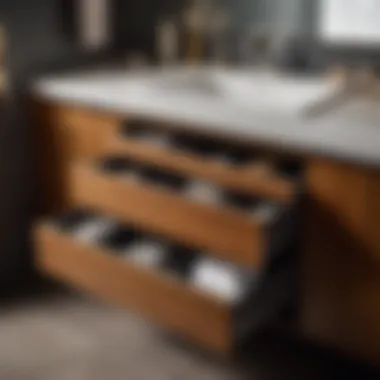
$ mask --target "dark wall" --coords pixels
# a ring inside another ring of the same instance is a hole
[[[10,72],[12,91],[11,99],[1,114],[0,137],[0,291],[8,284],[17,284],[31,273],[32,255],[29,239],[30,226],[35,210],[37,190],[35,170],[34,151],[32,142],[33,128],[27,116],[27,101],[25,90],[29,79],[38,74],[70,69],[114,58],[129,49],[154,51],[154,23],[159,14],[169,8],[178,6],[179,1],[173,0],[160,1],[156,0],[114,0],[114,43],[104,51],[94,54],[83,51],[75,41],[70,16],[73,8],[67,5],[70,1],[74,4],[76,0],[0,0],[0,19],[6,24],[8,39],[7,64]],[[62,17],[69,17],[64,22]],[[66,7],[62,8],[64,2]]]
[[[27,86],[27,80],[38,73],[59,70],[85,64],[101,58],[108,53],[93,56],[82,51],[63,24],[62,19],[62,2],[58,0],[27,0],[10,2],[0,1],[0,17],[5,23],[8,37],[7,46],[7,64],[11,78],[12,93],[11,99],[1,113],[0,138],[0,282],[3,289],[5,283],[17,284],[31,272],[31,253],[28,234],[30,230],[30,225],[35,209],[37,189],[36,184],[34,153],[32,141],[33,127],[27,117],[27,103],[24,90]]]
[[[155,27],[158,20],[165,15],[176,14],[183,6],[186,0],[141,0],[137,1],[115,0],[115,43],[123,49],[139,51],[144,51],[150,56],[154,56],[155,50]]]
[[[16,2],[13,7],[8,4],[2,14],[2,18],[5,23],[7,32],[7,65],[10,72],[12,87],[12,98],[2,112],[2,119],[0,129],[0,278],[2,282],[15,283],[25,278],[30,271],[30,257],[28,239],[29,226],[34,209],[36,190],[34,170],[34,156],[31,141],[32,133],[31,126],[26,114],[26,105],[23,92],[25,81],[33,72],[44,66],[55,65],[66,60],[71,60],[78,56],[78,49],[68,40],[62,34],[58,23],[59,15],[57,11],[58,1],[50,0],[35,0],[31,2]]]

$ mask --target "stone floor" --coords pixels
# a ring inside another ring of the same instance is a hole
[[[208,356],[175,340],[130,313],[109,307],[94,300],[82,297],[66,290],[53,288],[48,291],[30,291],[28,295],[19,296],[2,301],[0,308],[0,380],[114,380],[118,379],[155,380],[178,379],[217,380],[252,379],[258,380],[277,379],[327,379],[376,378],[375,371],[352,363],[305,344],[269,334],[265,334],[254,342],[251,348],[245,352],[245,359],[239,364],[226,363],[217,358]]]

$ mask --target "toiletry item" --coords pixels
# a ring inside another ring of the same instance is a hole
[[[236,303],[244,297],[247,283],[247,277],[243,270],[241,270],[229,263],[219,260],[205,257],[201,257],[193,266],[190,279],[192,285],[198,290],[220,298],[230,303]]]
[[[184,22],[187,32],[188,39],[187,44],[187,61],[193,63],[197,63],[201,61],[205,54],[205,34],[209,20],[211,5],[209,1],[205,0],[193,0],[190,6],[185,11],[183,17]]]
[[[173,64],[178,61],[179,55],[179,33],[176,25],[174,21],[170,20],[162,20],[158,25],[156,33],[157,37],[157,51],[159,58],[161,64],[165,66]]]
[[[213,205],[217,205],[223,202],[223,198],[222,193],[217,187],[210,183],[198,180],[189,181],[182,194],[188,199],[195,202],[205,204]]]
[[[218,64],[225,63],[228,59],[228,43],[227,32],[230,26],[230,17],[226,9],[221,8],[213,9],[212,16],[210,22],[207,27],[208,29],[207,31],[210,37],[211,41],[211,53],[212,61]]]
[[[142,266],[152,268],[157,268],[161,266],[165,260],[168,252],[168,248],[166,244],[158,240],[153,239],[149,238],[141,238],[137,239],[130,244],[125,247],[125,256],[126,260],[130,260],[135,263]]]
[[[99,218],[94,218],[83,223],[78,226],[73,233],[74,237],[82,242],[87,243],[95,243],[101,240],[114,229],[117,227],[117,222],[113,221],[103,218],[97,217]]]
[[[81,44],[85,48],[94,50],[104,48],[110,45],[111,39],[111,29],[110,20],[111,16],[110,7],[110,2],[107,0],[78,0],[79,31]]]

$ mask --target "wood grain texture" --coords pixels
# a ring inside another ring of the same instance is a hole
[[[380,219],[378,200],[374,201],[375,188],[378,189],[379,173],[368,171],[362,168],[331,162],[327,160],[315,160],[310,163],[308,170],[308,182],[309,200],[307,206],[306,227],[304,239],[303,268],[301,328],[305,335],[312,338],[375,363],[380,364],[380,262],[375,258],[379,256],[379,238],[375,234],[376,227],[372,224]]]
[[[59,106],[51,106],[48,111],[49,123],[51,127],[56,128],[64,135],[66,135],[69,141],[65,146],[67,158],[71,160],[82,159],[94,159],[103,155],[112,136],[115,134],[119,124],[119,120],[115,117],[89,110],[78,108]]]
[[[275,173],[270,171],[264,172],[258,168],[235,168],[226,164],[213,162],[210,160],[204,159],[173,149],[157,148],[131,138],[122,138],[115,135],[110,144],[109,149],[110,153],[122,154],[138,160],[141,162],[154,165],[174,171],[180,174],[211,181],[223,187],[253,195],[265,197],[277,201],[287,203],[293,201],[297,195],[297,187],[295,183],[279,176]]]
[[[50,226],[41,224],[35,228],[34,235],[37,265],[40,270],[47,274],[57,278],[78,288],[92,293],[119,306],[128,308],[155,322],[192,340],[208,349],[224,354],[228,354],[234,345],[232,331],[232,310],[230,306],[210,297],[198,293],[179,281],[164,276],[152,271],[142,269],[122,261],[110,252],[75,242],[70,236],[62,234]]]
[[[116,176],[111,176],[98,171],[90,165],[78,163],[71,165],[67,194],[71,206],[85,206],[117,218],[121,221],[132,223],[144,230],[162,235],[175,241],[199,248],[212,255],[251,267],[260,268],[263,264],[269,243],[268,231],[263,221],[246,216],[242,213],[228,209],[199,204],[188,201],[172,192],[149,186],[130,183]]]
[[[104,155],[109,139],[117,128],[117,120],[109,116],[85,110],[47,104],[32,102],[30,109],[35,122],[35,145],[38,158],[38,168],[40,187],[40,209],[46,213],[56,213],[65,208],[67,204],[66,190],[68,170],[70,162],[80,159],[91,160]]]

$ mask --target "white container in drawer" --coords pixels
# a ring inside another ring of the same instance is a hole
[[[236,267],[226,262],[206,257],[198,260],[192,268],[190,281],[195,288],[201,291],[212,295],[231,303],[236,303],[240,301],[245,294],[246,278],[243,271]]]

